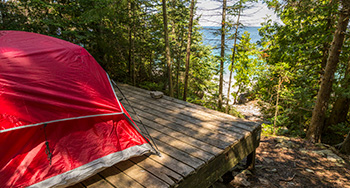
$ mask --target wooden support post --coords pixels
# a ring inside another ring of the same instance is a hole
[[[255,173],[255,165],[256,153],[256,149],[254,149],[254,151],[247,156],[246,167],[246,168],[252,172],[253,173]]]

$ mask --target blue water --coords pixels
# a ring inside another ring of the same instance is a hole
[[[221,52],[220,45],[221,47],[221,38],[220,31],[219,31],[221,27],[209,26],[203,26],[203,29],[201,29],[201,33],[203,34],[203,44],[208,45],[209,45],[214,48],[213,49],[212,54],[216,56],[219,56]],[[255,43],[259,40],[262,39],[260,38],[258,30],[261,27],[244,27],[239,30],[239,36],[240,36],[246,31],[250,32],[251,43]],[[227,33],[226,32],[226,37],[225,41],[226,45],[225,50],[225,56],[228,57],[232,53],[231,49],[233,48],[234,40],[229,38],[233,33],[235,29],[231,29],[233,30]],[[227,92],[229,77],[229,72],[228,67],[230,63],[229,59],[225,62],[224,69],[224,89],[223,93],[226,97]],[[237,89],[233,89],[234,91]],[[239,43],[239,41],[236,42]]]
[[[220,31],[219,31],[221,27],[213,26],[203,26],[202,30],[201,28],[201,32],[203,35],[203,44],[208,45],[209,45],[214,48],[213,50],[213,54],[216,55],[220,55],[221,38]],[[258,29],[261,27],[246,27],[239,29],[239,36],[241,36],[247,30],[250,34],[251,41],[252,43],[256,43],[261,37],[259,36]],[[226,32],[226,37],[225,41],[226,45],[225,49],[226,55],[227,53],[232,51],[229,49],[232,49],[234,41],[233,39],[229,39],[230,35],[232,35],[233,34],[235,29],[231,29],[233,30],[227,33]]]

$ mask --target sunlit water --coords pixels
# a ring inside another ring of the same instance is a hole
[[[215,55],[220,56],[221,48],[220,49],[221,43],[221,36],[219,32],[219,31],[221,27],[207,26],[203,26],[203,30],[202,28],[201,31],[203,35],[203,44],[208,45],[209,45],[214,48],[212,53]],[[261,39],[260,38],[258,30],[261,27],[246,27],[239,30],[239,35],[242,35],[247,30],[250,34],[251,42],[257,43],[256,42]],[[226,43],[225,52],[225,56],[229,57],[229,55],[231,55],[234,42],[234,40],[228,38],[233,34],[234,30],[233,28],[233,30],[227,33],[225,43]],[[224,70],[224,84],[223,93],[226,97],[228,88],[229,76],[230,74],[228,68],[230,62],[228,59],[225,63]],[[236,91],[236,88],[230,90],[233,92]],[[234,81],[232,79],[231,86]],[[219,75],[216,76],[219,77]],[[239,42],[238,40],[237,43]]]

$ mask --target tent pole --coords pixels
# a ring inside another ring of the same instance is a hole
[[[151,141],[151,142],[146,138],[145,137],[142,133],[138,128],[124,112],[124,115],[128,120],[135,128],[135,129],[139,130],[140,133],[151,146],[155,151],[157,156],[161,157],[161,154],[154,140],[146,128],[138,114],[137,114],[135,110],[131,104],[121,90],[115,82],[115,81],[111,79],[111,80],[113,84],[120,92],[122,96],[127,102],[129,106],[130,106],[133,111],[134,115],[135,113],[139,122],[140,122],[146,133],[149,137]]]

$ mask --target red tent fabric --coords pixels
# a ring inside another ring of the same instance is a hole
[[[118,162],[150,151],[150,144],[139,132],[117,97],[107,74],[85,49],[77,45],[52,37],[33,33],[17,31],[0,31],[0,187],[49,187],[66,186],[85,179],[99,171]]]

